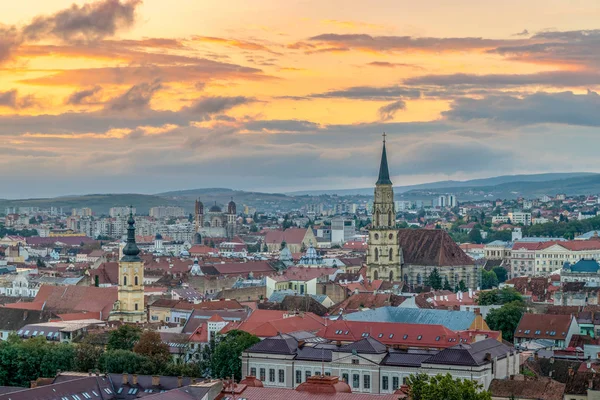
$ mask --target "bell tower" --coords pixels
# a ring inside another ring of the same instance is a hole
[[[119,262],[118,302],[109,317],[109,320],[119,320],[124,322],[135,323],[147,322],[147,318],[144,305],[144,269],[143,262],[139,256],[140,251],[135,240],[135,221],[131,211],[128,219],[127,238],[126,244],[122,250],[122,257]]]
[[[367,274],[369,279],[374,280],[378,279],[394,281],[402,279],[401,274],[401,257],[397,234],[393,187],[389,176],[389,172],[386,149],[386,135],[384,132],[383,137],[383,145],[378,179],[375,188],[371,228],[369,231],[369,238],[367,258]]]

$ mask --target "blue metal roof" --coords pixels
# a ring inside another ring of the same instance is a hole
[[[597,273],[600,268],[600,266],[596,260],[590,259],[580,259],[577,263],[573,264],[565,263],[564,268],[569,270],[574,273]]]
[[[442,325],[453,331],[469,329],[476,317],[474,313],[467,311],[455,311],[431,309],[423,309],[401,308],[388,306],[370,310],[352,313],[344,316],[344,319],[351,321],[382,322],[410,323],[415,324]]]

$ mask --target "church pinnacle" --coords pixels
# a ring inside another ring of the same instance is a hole
[[[123,249],[123,256],[122,261],[132,262],[141,261],[139,256],[140,250],[137,245],[135,239],[135,220],[131,211],[128,219],[127,238],[126,244]]]
[[[383,146],[379,174],[378,179],[376,183],[378,185],[384,184],[391,185],[392,183],[389,176],[389,172],[387,159],[386,148],[386,135],[384,132],[383,137]]]

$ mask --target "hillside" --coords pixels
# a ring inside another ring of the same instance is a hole
[[[507,183],[553,181],[578,177],[594,176],[598,174],[582,172],[574,173],[554,173],[521,175],[508,175],[463,181],[455,181],[451,180],[404,186],[394,186],[394,192],[397,194],[414,191],[430,189],[437,191],[445,189],[449,192],[455,191],[459,188],[491,187]],[[373,191],[372,187],[368,188],[346,189],[332,190],[298,191],[285,194],[296,196],[301,195],[313,195],[334,194],[342,196],[345,195],[372,195]]]
[[[546,194],[551,195],[555,195],[559,193],[565,193],[568,195],[583,195],[600,193],[600,175],[594,174],[539,182],[531,181],[518,181],[486,186],[469,186],[441,187],[422,190],[412,190],[404,194],[406,197],[427,195],[432,196],[447,193],[454,193],[462,200],[474,200],[486,198],[500,198],[513,199],[519,197],[532,198],[536,198]]]

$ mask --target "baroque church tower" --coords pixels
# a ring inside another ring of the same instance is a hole
[[[135,240],[135,221],[131,212],[128,219],[127,237],[127,241],[122,251],[123,255],[119,262],[119,272],[118,301],[115,307],[109,316],[109,320],[118,320],[131,323],[139,323],[147,321],[144,305],[144,268],[143,263],[139,255],[140,251]]]
[[[389,174],[386,150],[385,134],[384,133],[383,146],[379,174],[374,193],[374,198],[371,229],[369,231],[369,236],[367,260],[367,277],[372,280],[380,279],[393,281],[402,279],[401,272],[401,257],[399,244],[397,235],[396,218],[393,189]]]

